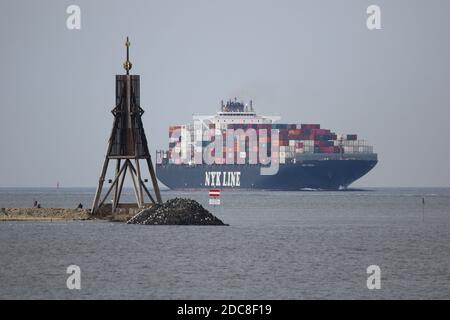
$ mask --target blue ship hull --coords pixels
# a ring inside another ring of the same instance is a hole
[[[156,164],[156,173],[159,180],[169,188],[175,190],[180,189],[237,188],[249,189],[282,190],[288,191],[306,189],[337,190],[348,187],[352,183],[366,174],[377,164],[377,159],[358,159],[308,160],[285,164],[280,164],[278,173],[274,175],[260,175],[261,165],[208,165],[204,164],[192,166],[187,165],[161,164]]]

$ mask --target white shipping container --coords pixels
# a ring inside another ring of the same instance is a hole
[[[304,143],[302,144],[305,146],[314,146],[314,140],[304,140],[300,141]]]
[[[295,152],[293,152],[289,151],[291,152],[286,152],[285,158],[286,157],[287,158],[291,158],[295,157]]]
[[[344,148],[344,153],[355,153],[355,148],[352,146],[346,146],[342,147]]]

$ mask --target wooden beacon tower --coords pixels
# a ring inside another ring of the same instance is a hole
[[[130,43],[127,36],[126,45],[126,60],[123,66],[126,71],[126,75],[116,75],[116,105],[112,112],[114,119],[112,130],[109,140],[106,154],[91,211],[94,216],[112,193],[112,212],[121,207],[132,207],[143,208],[148,206],[144,200],[144,191],[154,205],[162,202],[161,197],[144,130],[141,117],[144,112],[140,105],[140,80],[139,75],[130,75],[129,72],[132,67],[129,57],[129,49]],[[121,204],[120,201],[124,181],[128,172],[131,177],[136,198],[136,204]],[[152,184],[156,199],[152,196],[145,184],[146,180],[142,180],[139,160],[146,160],[151,179]],[[116,160],[115,173],[114,179],[108,180],[111,184],[102,198],[103,187],[110,160]]]

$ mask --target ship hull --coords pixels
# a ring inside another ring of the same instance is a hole
[[[348,187],[352,183],[366,174],[377,164],[377,160],[313,160],[309,161],[301,161],[297,163],[283,164],[279,166],[278,174],[272,175],[261,175],[261,165],[201,165],[191,166],[187,165],[157,164],[156,171],[158,179],[169,188],[174,190],[185,189],[202,189],[215,188],[279,190],[291,191],[304,189],[337,190]]]

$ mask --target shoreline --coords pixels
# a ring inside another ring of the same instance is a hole
[[[90,209],[85,209],[55,208],[0,208],[0,222],[9,221],[83,221],[89,220],[120,222],[125,222],[133,216],[135,212],[121,212],[114,214],[101,214],[97,216],[92,216],[90,213]]]

